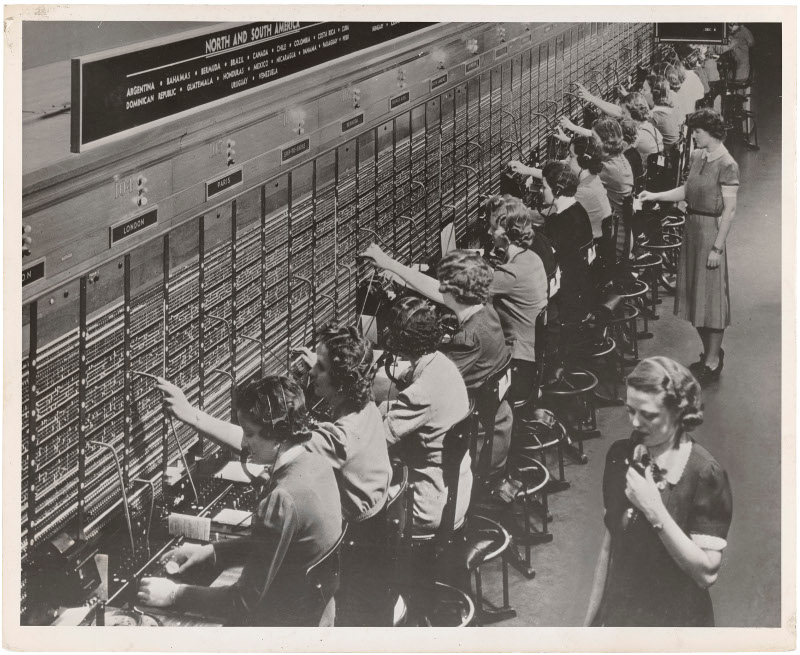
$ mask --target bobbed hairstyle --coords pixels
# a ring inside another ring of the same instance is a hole
[[[638,137],[638,124],[632,119],[620,119],[620,125],[622,132],[624,141],[630,145],[633,145]]]
[[[685,78],[685,71],[677,58],[672,58],[668,61],[662,61],[655,65],[652,70],[652,74],[656,76],[660,76],[665,78],[670,89],[677,92],[680,89]]]
[[[670,86],[666,78],[662,76],[656,75],[648,78],[648,82],[652,92],[653,100],[655,105],[671,107],[674,105],[669,98],[670,92]]]
[[[509,243],[524,249],[529,248],[533,237],[533,222],[531,212],[520,199],[510,196],[504,199],[504,214],[500,214],[497,220],[498,225],[505,230],[505,235]]]
[[[440,283],[440,293],[450,292],[457,302],[466,305],[480,305],[486,302],[488,295],[488,291],[493,279],[493,273],[487,262],[479,255],[467,250],[454,250],[446,254],[439,262],[437,266],[437,277]]]
[[[579,182],[577,177],[567,164],[563,162],[558,161],[554,162],[548,162],[542,170],[544,179],[545,179],[554,197],[574,197],[578,187]]]
[[[726,131],[724,121],[719,113],[709,108],[704,108],[691,113],[686,120],[689,130],[698,129],[702,129],[707,132],[711,136],[722,141],[725,137]]]
[[[703,404],[701,387],[690,371],[680,364],[666,357],[657,356],[642,360],[627,378],[627,386],[644,393],[663,395],[661,402],[677,416],[684,431],[689,432],[703,423]]]
[[[644,97],[640,92],[633,92],[625,97],[624,104],[630,115],[631,119],[640,123],[650,119],[650,109],[646,99]]]
[[[389,311],[388,326],[383,333],[383,345],[391,353],[411,359],[416,359],[424,355],[435,352],[441,341],[443,333],[436,311],[426,300],[413,296],[407,296],[395,302]]]
[[[624,148],[622,131],[619,123],[617,119],[609,117],[603,117],[598,119],[593,123],[592,128],[599,138],[605,159],[607,159],[621,154]]]
[[[581,169],[587,170],[594,175],[601,173],[603,166],[603,154],[601,146],[593,136],[576,135],[571,141],[577,162]]]
[[[362,410],[373,398],[372,390],[375,373],[375,368],[373,364],[373,350],[370,341],[362,336],[355,326],[341,326],[333,321],[320,328],[319,345],[326,347],[330,368],[331,382],[338,387],[342,398],[355,410]]]
[[[486,209],[487,215],[491,221],[496,220],[497,216],[505,211],[505,206],[508,198],[513,198],[508,194],[504,195],[495,195],[490,197],[486,202]]]
[[[309,418],[306,408],[303,390],[297,382],[288,377],[272,375],[238,385],[236,389],[236,410],[246,412],[258,423],[266,427],[269,437],[279,442],[302,443],[310,437]]]

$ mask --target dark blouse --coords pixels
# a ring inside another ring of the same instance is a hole
[[[458,331],[449,342],[441,344],[439,349],[455,364],[461,374],[468,389],[479,387],[491,375],[500,371],[510,355],[510,347],[506,345],[505,338],[499,316],[491,304],[487,304],[461,324]]]
[[[245,564],[239,579],[234,585],[220,587],[182,586],[176,598],[175,609],[195,611],[205,615],[220,616],[237,625],[270,626],[317,626],[324,609],[305,581],[306,570],[333,547],[341,534],[342,522],[340,498],[332,468],[323,456],[303,450],[298,456],[274,472],[272,481],[267,485],[267,494],[260,503],[253,520],[252,534],[249,538],[216,542],[214,548],[217,565],[222,568]]]
[[[603,483],[606,526],[611,536],[610,556],[604,593],[594,624],[605,626],[714,626],[714,616],[709,592],[696,584],[693,579],[678,566],[647,519],[636,510],[631,518],[626,518],[626,511],[632,507],[625,494],[627,469],[633,453],[633,442],[629,439],[614,442],[607,455]],[[690,453],[682,474],[676,484],[667,483],[661,495],[667,509],[680,528],[702,548],[716,550],[724,549],[732,514],[732,496],[726,472],[705,448],[692,441]]]
[[[576,202],[574,204],[562,211],[547,218],[545,224],[545,234],[555,250],[557,259],[565,277],[568,271],[575,268],[582,260],[581,248],[594,241],[591,223],[586,211],[580,203]]]

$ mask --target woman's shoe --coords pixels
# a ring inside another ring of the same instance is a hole
[[[721,348],[720,353],[720,358],[717,366],[713,369],[704,364],[703,364],[702,368],[696,376],[702,387],[709,383],[719,379],[722,370],[724,366],[724,352]]]
[[[701,352],[699,356],[699,361],[693,363],[688,366],[688,368],[695,376],[699,374],[705,365],[705,353]]]

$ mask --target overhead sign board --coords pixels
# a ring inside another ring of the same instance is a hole
[[[190,35],[78,58],[72,60],[72,118],[71,149],[76,152],[199,108],[227,99],[339,58],[429,27],[435,23],[380,22],[259,22],[238,25],[215,31],[193,31]]]

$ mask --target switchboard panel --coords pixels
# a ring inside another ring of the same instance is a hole
[[[108,444],[119,454],[126,488],[132,490],[134,478],[158,479],[187,452],[194,459],[214,454],[218,448],[166,416],[152,376],[163,376],[181,387],[191,401],[217,417],[231,419],[231,385],[254,376],[287,371],[294,348],[313,345],[318,330],[331,319],[352,324],[359,313],[355,291],[372,271],[355,256],[374,240],[405,263],[434,261],[441,253],[440,233],[448,224],[454,227],[447,248],[476,245],[481,201],[499,190],[500,177],[510,159],[525,158],[532,149],[544,157],[559,115],[579,116],[583,107],[572,82],[581,82],[605,96],[653,54],[652,25],[623,23],[533,24],[515,25],[455,24],[443,33],[447,64],[430,64],[427,76],[411,77],[424,66],[386,59],[385,71],[339,70],[354,79],[338,90],[324,89],[318,101],[305,94],[284,104],[305,106],[307,130],[271,115],[236,132],[220,127],[207,140],[164,161],[137,166],[122,161],[113,201],[104,186],[60,200],[55,190],[40,199],[34,189],[23,220],[41,232],[53,227],[61,211],[80,218],[66,233],[46,232],[46,274],[24,288],[22,382],[22,554],[71,524],[88,537],[100,530],[122,507],[111,452],[94,444]],[[141,222],[123,223],[134,235],[115,244],[108,230],[145,210],[157,212]],[[253,152],[256,135],[266,144],[265,125],[281,132],[282,148]],[[479,52],[463,50],[465,33],[477,40]],[[91,223],[92,238],[84,240],[82,219]],[[219,174],[231,172],[231,188],[219,183]]]

